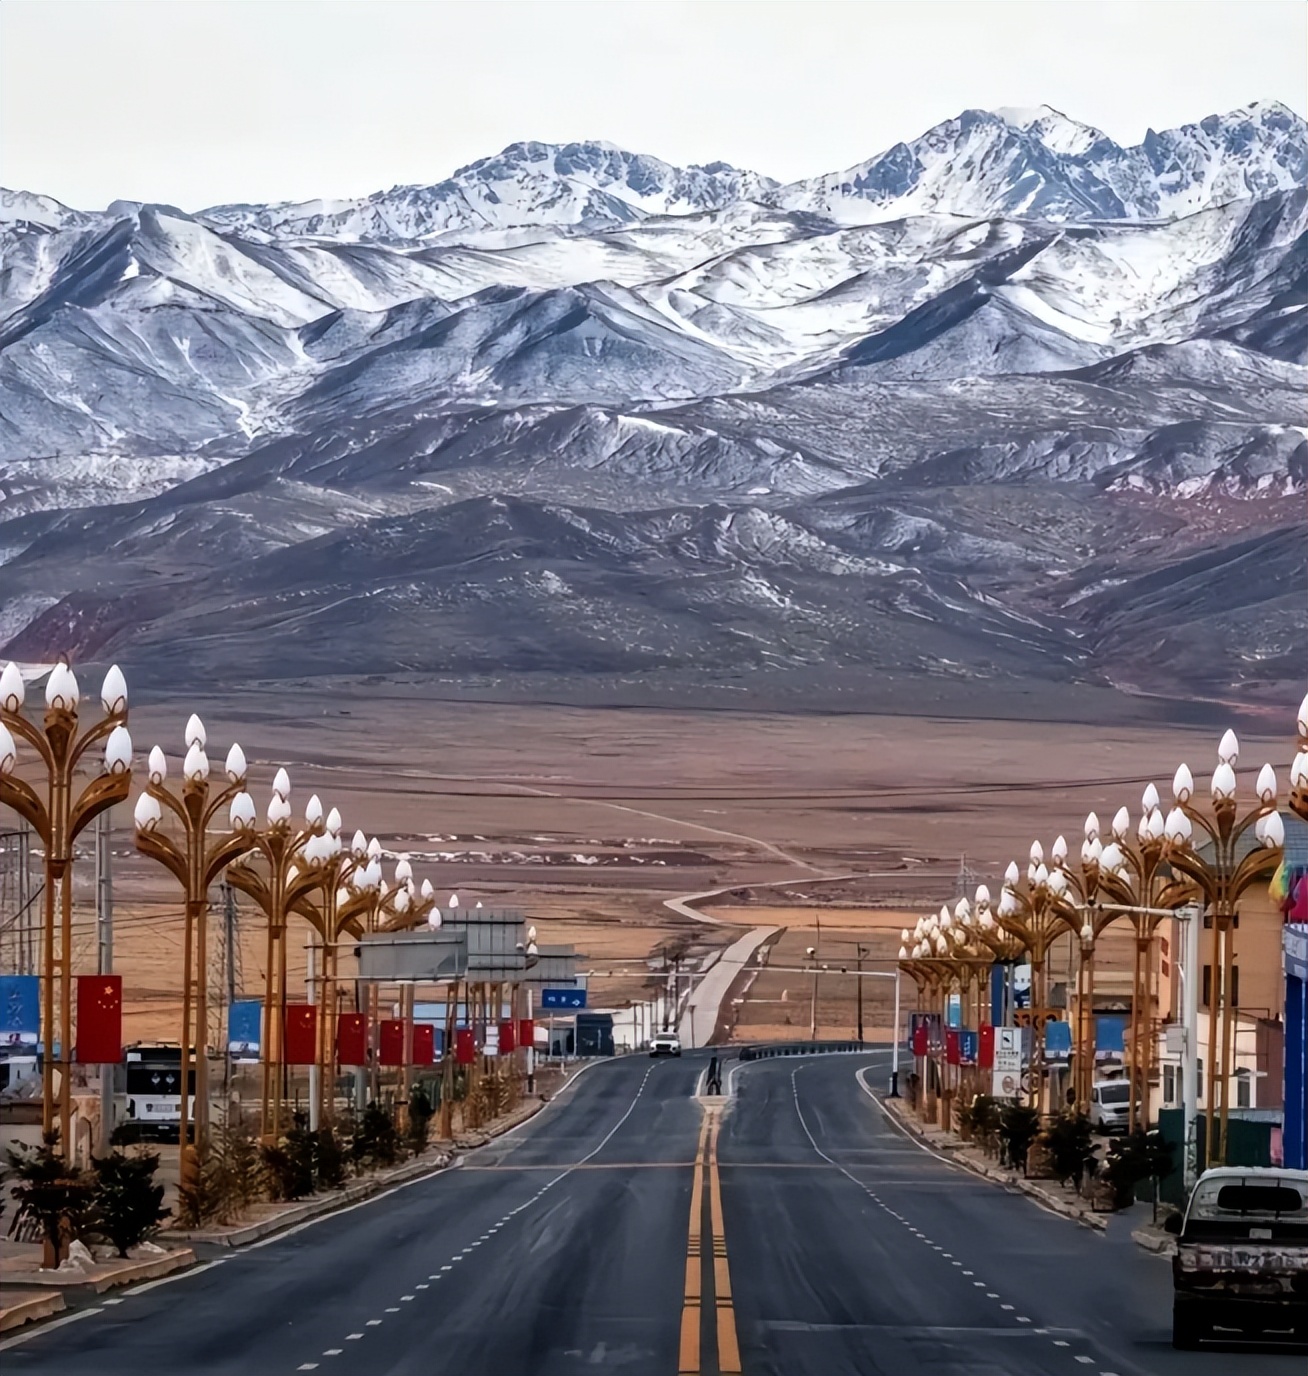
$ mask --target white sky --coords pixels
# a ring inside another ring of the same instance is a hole
[[[890,0],[880,3],[767,0],[558,0],[4,0],[0,7],[0,184],[50,194],[71,205],[96,209],[116,198],[163,201],[191,210],[215,203],[356,195],[400,183],[430,183],[512,141],[601,138],[678,163],[724,160],[786,180],[850,166],[968,107],[1051,104],[1123,141],[1258,99],[1275,99],[1306,113],[1308,7],[1299,0]]]

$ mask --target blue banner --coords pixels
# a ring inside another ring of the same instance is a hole
[[[1051,1020],[1045,1024],[1045,1048],[1047,1060],[1067,1059],[1070,1055],[1072,1047],[1071,1025],[1065,1021]]]
[[[962,996],[958,993],[951,993],[947,996],[946,1011],[946,1026],[951,1029],[962,1029]]]
[[[1124,1036],[1127,1016],[1116,1014],[1096,1014],[1095,1019],[1095,1036],[1097,1052],[1124,1052]]]
[[[961,1029],[959,1037],[960,1063],[964,1065],[976,1065],[978,1057],[979,1034],[977,1030],[971,1029]]]
[[[256,1061],[260,1058],[261,1041],[262,1003],[258,1000],[234,1001],[229,1007],[228,1028],[228,1052],[234,1059]]]
[[[0,975],[0,1046],[11,1048],[36,1048],[39,1036],[39,977],[34,975]]]

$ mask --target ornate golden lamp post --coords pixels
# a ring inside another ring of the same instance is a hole
[[[186,725],[182,788],[179,793],[167,788],[167,759],[157,744],[149,755],[147,788],[137,800],[135,815],[137,849],[166,868],[179,881],[185,897],[181,1045],[181,1110],[179,1140],[184,1179],[193,1157],[187,1152],[191,1047],[195,1047],[195,1144],[202,1155],[208,1132],[208,943],[206,922],[209,890],[229,864],[253,845],[249,829],[240,829],[210,838],[210,827],[218,813],[229,811],[246,784],[246,761],[239,744],[233,744],[225,760],[226,784],[214,791],[210,785],[210,764],[205,752],[206,734],[200,718],[193,714]],[[165,808],[172,814],[180,829],[180,841],[159,829]]]
[[[249,841],[246,858],[228,867],[228,882],[255,901],[267,920],[262,1049],[263,1067],[260,1122],[262,1137],[273,1141],[280,1135],[282,1098],[281,1074],[284,1057],[284,1021],[287,1002],[286,934],[289,918],[321,883],[304,856],[304,849],[311,839],[323,836],[325,829],[322,807],[316,795],[310,798],[302,827],[291,824],[290,781],[285,769],[277,771],[263,829],[256,828],[254,806],[247,793],[238,794],[231,806],[232,827]],[[256,858],[262,863],[258,868],[252,863]]]
[[[1202,899],[1212,925],[1209,1037],[1206,1071],[1206,1137],[1208,1165],[1224,1164],[1227,1141],[1234,1014],[1232,975],[1234,952],[1233,928],[1241,895],[1255,883],[1266,882],[1278,867],[1285,831],[1276,807],[1276,778],[1270,764],[1264,764],[1255,784],[1256,802],[1240,816],[1235,769],[1240,746],[1234,732],[1227,730],[1218,747],[1218,763],[1211,780],[1211,806],[1202,810],[1193,800],[1193,778],[1186,764],[1178,767],[1172,788],[1177,803],[1164,822],[1165,853],[1173,870],[1186,877]],[[1193,842],[1196,827],[1201,835],[1199,847]]]
[[[1292,810],[1304,820],[1308,820],[1308,694],[1299,706],[1297,725],[1297,752],[1291,768],[1289,804]]]
[[[1031,967],[1033,1104],[1039,1109],[1044,1107],[1045,1021],[1048,1012],[1047,959],[1054,941],[1065,932],[1077,930],[1074,915],[1069,922],[1068,889],[1066,876],[1058,864],[1051,870],[1045,865],[1042,845],[1037,841],[1032,843],[1025,886],[1015,861],[1008,866],[995,917],[998,926],[1018,939],[1030,959]]]
[[[127,725],[127,690],[118,666],[110,667],[101,690],[103,719],[79,735],[79,690],[75,676],[63,656],[49,673],[45,693],[47,707],[40,730],[22,715],[26,689],[17,666],[11,661],[0,674],[0,799],[33,827],[44,848],[42,1032],[45,1062],[43,1081],[43,1132],[50,1133],[55,1124],[53,1068],[59,1071],[59,1152],[70,1154],[72,1023],[72,865],[74,840],[97,815],[126,798],[130,790],[132,747]],[[13,773],[17,760],[16,737],[34,750],[45,771],[45,797]],[[104,741],[103,766],[79,791],[77,773],[89,750]],[[55,889],[59,892],[60,918],[55,920]],[[56,1037],[56,1004],[59,1012]]]
[[[1178,881],[1166,862],[1165,820],[1160,809],[1158,791],[1151,782],[1144,791],[1135,843],[1129,839],[1130,817],[1125,807],[1119,809],[1112,823],[1113,838],[1099,853],[1096,875],[1101,906],[1107,899],[1117,906],[1106,912],[1103,927],[1115,917],[1126,917],[1133,931],[1133,958],[1130,1021],[1128,1132],[1150,1123],[1150,1079],[1154,1054],[1152,956],[1157,927],[1191,895],[1192,887],[1187,880]]]

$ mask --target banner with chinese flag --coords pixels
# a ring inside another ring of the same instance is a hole
[[[913,1013],[911,1027],[911,1046],[912,1054],[916,1057],[923,1057],[929,1054],[929,1026],[926,1013]]]
[[[993,1068],[994,1060],[994,1026],[984,1023],[979,1030],[977,1064],[979,1068],[988,1069]]]
[[[283,1063],[289,1065],[314,1065],[317,1060],[317,1006],[306,1004],[286,1005],[284,1012],[284,1048]]]
[[[339,1015],[337,1023],[336,1050],[338,1064],[342,1066],[363,1066],[367,1064],[367,1038],[368,1028],[366,1015],[359,1013],[347,1013]]]
[[[954,1028],[948,1028],[945,1032],[946,1063],[950,1065],[960,1065],[960,1041],[959,1030]]]
[[[518,1045],[529,1049],[534,1047],[534,1019],[528,1018],[519,1020],[518,1027]]]
[[[405,1064],[404,1046],[405,1038],[405,1024],[403,1019],[385,1019],[380,1022],[379,1064],[390,1066],[401,1066]]]
[[[473,1029],[469,1028],[458,1028],[456,1034],[456,1060],[458,1064],[468,1065],[474,1063],[476,1051]]]
[[[515,1048],[515,1036],[516,1026],[513,1019],[499,1022],[498,1035],[498,1050],[500,1055],[505,1055],[513,1052]]]
[[[435,1027],[431,1024],[413,1024],[413,1065],[418,1066],[431,1066],[435,1060]]]
[[[82,1064],[119,1063],[122,1058],[122,977],[118,975],[77,976],[77,1026],[75,1056],[76,1062]]]

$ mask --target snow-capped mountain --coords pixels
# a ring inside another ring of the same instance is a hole
[[[785,186],[720,163],[685,169],[603,144],[517,144],[438,183],[332,203],[183,209],[123,202],[89,213],[28,192],[0,192],[0,653],[144,656],[162,678],[360,673],[402,665],[449,679],[481,675],[531,691],[581,676],[604,692],[683,696],[741,680],[773,701],[848,703],[874,671],[914,710],[968,683],[1007,697],[1030,679],[1076,691],[1256,697],[1299,675],[1308,626],[1302,498],[1308,486],[1308,132],[1284,106],[1255,105],[1124,146],[1049,108],[965,113],[849,171]],[[1175,624],[1166,661],[1139,632],[1165,603]],[[1161,595],[1175,568],[1191,595]]]
[[[739,200],[756,200],[777,187],[770,179],[720,163],[682,168],[602,142],[558,144],[527,142],[512,144],[497,155],[475,161],[436,185],[397,187],[362,200],[255,206],[220,206],[205,211],[200,218],[217,228],[279,239],[308,237],[401,244],[438,240],[447,235],[549,225],[597,228],[626,224],[650,216],[717,210]]]
[[[1141,144],[1123,148],[1101,132],[1045,106],[1033,109],[970,110],[853,168],[778,188],[768,199],[780,207],[818,213],[848,224],[926,213],[1064,221],[1170,219],[1233,200],[1303,187],[1308,181],[1304,120],[1281,104],[1259,103],[1159,134],[1150,130]]]

